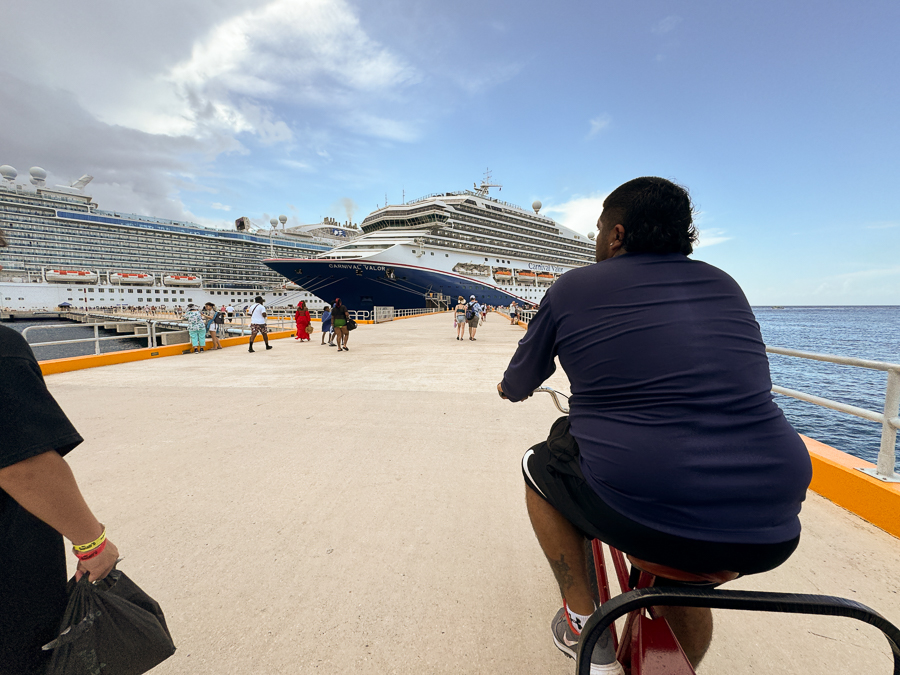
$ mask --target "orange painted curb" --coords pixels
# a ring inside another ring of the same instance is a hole
[[[151,348],[134,349],[98,355],[93,355],[38,361],[43,375],[47,375],[118,364],[184,354],[191,349],[190,342],[180,344]],[[224,347],[231,347],[249,343],[249,336],[220,339],[220,344]],[[296,336],[296,331],[269,332],[269,339],[280,339]],[[211,340],[207,339],[207,344],[211,345]]]
[[[856,468],[875,468],[874,464],[857,458],[802,435],[812,460],[813,476],[810,489],[900,539],[900,484],[883,482],[861,472]]]

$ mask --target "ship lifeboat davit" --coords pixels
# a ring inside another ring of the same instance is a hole
[[[45,270],[45,278],[47,282],[78,283],[93,284],[99,282],[99,274],[89,270]]]
[[[154,275],[147,273],[122,273],[114,272],[109,275],[110,284],[129,285],[153,285],[155,280]]]
[[[534,283],[536,277],[536,273],[532,271],[528,270],[516,270],[516,279],[521,282]]]
[[[163,284],[167,286],[175,286],[198,287],[202,286],[202,281],[201,277],[192,275],[165,275],[163,278]]]
[[[510,269],[506,268],[495,268],[493,274],[493,278],[498,281],[508,281],[512,279],[512,273]]]
[[[537,274],[537,280],[538,284],[543,285],[549,285],[553,283],[555,279],[555,275],[552,273],[546,272],[542,272]]]

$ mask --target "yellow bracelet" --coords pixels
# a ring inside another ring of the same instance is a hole
[[[77,553],[85,553],[97,548],[106,540],[106,528],[104,527],[102,534],[95,540],[87,544],[79,545],[73,545],[73,551]]]

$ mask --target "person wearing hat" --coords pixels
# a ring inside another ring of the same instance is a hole
[[[189,332],[193,353],[203,352],[206,342],[206,321],[205,319],[194,303],[188,304],[188,311],[184,313],[184,318],[187,323],[187,327]]]
[[[476,341],[475,335],[481,317],[482,307],[477,301],[475,295],[470,295],[470,296],[465,317],[469,327],[469,337],[470,341]]]

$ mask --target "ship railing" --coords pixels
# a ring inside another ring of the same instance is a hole
[[[29,346],[33,348],[38,347],[56,346],[61,345],[94,342],[94,355],[101,355],[100,342],[111,340],[119,340],[127,338],[134,339],[139,338],[147,340],[147,347],[155,347],[156,339],[156,322],[148,321],[137,321],[133,323],[147,326],[147,335],[120,335],[105,337],[99,337],[99,329],[103,321],[93,324],[94,337],[43,342],[29,342]],[[22,331],[22,336],[28,341],[27,335],[31,332],[45,329],[78,327],[77,324],[60,324],[29,326]]]

